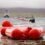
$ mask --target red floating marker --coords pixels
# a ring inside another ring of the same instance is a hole
[[[5,36],[5,32],[7,28],[8,27],[2,27],[1,29],[1,33],[4,37]]]
[[[3,20],[2,26],[5,27],[9,27],[13,26],[10,21],[6,20],[4,22]]]
[[[21,39],[21,38],[23,35],[21,31],[19,29],[15,28],[8,28],[7,30],[6,28],[5,34],[9,37],[16,39]]]
[[[28,38],[29,34],[28,36],[29,31],[33,28],[25,26],[20,26],[22,27],[17,27],[23,34],[22,40],[23,39],[28,39]]]
[[[29,33],[29,38],[34,39],[34,40],[39,39],[41,34],[39,30],[35,29],[32,29]]]
[[[33,27],[32,30],[35,29],[37,29],[40,33],[42,37],[44,33],[45,32],[43,28],[41,27]]]
[[[16,39],[27,39],[28,35],[28,33],[31,28],[24,27],[20,27],[16,26],[18,27],[7,28],[5,32],[5,34],[9,37]]]

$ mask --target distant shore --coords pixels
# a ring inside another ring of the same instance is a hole
[[[7,14],[11,17],[28,17],[32,16],[37,17],[45,17],[45,9],[39,9],[27,8],[10,8],[6,9],[4,8],[0,8],[0,17],[2,17]]]

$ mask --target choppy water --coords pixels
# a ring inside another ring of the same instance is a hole
[[[35,23],[33,23],[26,21],[22,21],[18,19],[14,18],[0,18],[0,25],[3,21],[4,20],[6,19],[11,21],[14,25],[19,25],[17,26],[21,25],[19,26],[24,25],[37,27],[45,27],[45,17],[37,17],[39,18],[35,18]]]

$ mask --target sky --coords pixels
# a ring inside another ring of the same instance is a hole
[[[45,8],[45,0],[0,0],[0,8],[11,8],[16,7],[14,8],[18,7],[31,8]]]

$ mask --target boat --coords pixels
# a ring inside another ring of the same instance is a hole
[[[9,15],[5,15],[4,18],[9,18]]]

